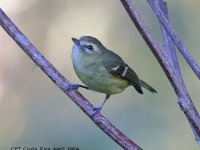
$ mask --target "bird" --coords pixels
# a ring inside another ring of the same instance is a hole
[[[120,93],[130,86],[133,86],[138,93],[143,94],[142,88],[146,89],[152,93],[158,93],[155,89],[144,81],[140,79],[133,69],[126,63],[124,61],[119,55],[108,49],[96,38],[91,36],[83,36],[78,39],[72,38],[74,44],[72,48],[72,54],[71,54],[73,65],[75,72],[78,77],[85,85],[77,84],[70,84],[67,88],[67,90],[79,89],[79,87],[98,92],[106,94],[106,96],[101,106],[95,108],[94,107],[92,117],[99,113],[102,109],[105,103],[110,97],[111,95]]]

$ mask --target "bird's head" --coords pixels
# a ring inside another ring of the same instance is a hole
[[[77,46],[80,50],[82,52],[88,55],[93,55],[102,53],[105,49],[105,48],[99,40],[93,37],[89,36],[82,36],[82,37],[78,39],[74,38],[72,38],[73,43],[74,41],[75,46]]]

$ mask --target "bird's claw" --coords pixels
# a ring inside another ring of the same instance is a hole
[[[93,116],[94,116],[99,113],[100,113],[100,112],[102,108],[103,107],[96,107],[98,108],[94,108],[93,111],[94,111],[92,115]]]
[[[78,89],[80,86],[79,84],[71,84],[65,89],[69,91],[70,90]]]

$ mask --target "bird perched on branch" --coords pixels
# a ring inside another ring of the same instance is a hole
[[[79,78],[86,86],[81,85],[77,84],[72,84],[68,86],[67,90],[77,89],[80,87],[106,94],[106,98],[100,107],[95,108],[93,115],[95,115],[100,112],[107,99],[109,99],[110,95],[116,94],[121,92],[129,86],[133,86],[138,93],[143,94],[142,87],[148,90],[153,93],[157,93],[157,91],[147,83],[140,79],[138,77],[134,70],[127,65],[120,56],[103,46],[103,44],[97,39],[93,37],[89,36],[83,36],[79,39],[73,38],[72,39],[75,44],[72,49],[72,57],[73,65],[75,72]]]

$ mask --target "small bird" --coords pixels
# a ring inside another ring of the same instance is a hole
[[[78,84],[72,84],[67,87],[67,90],[77,89],[80,87],[102,93],[105,93],[106,95],[105,99],[101,106],[94,109],[93,116],[100,112],[102,108],[105,103],[110,97],[110,95],[116,94],[121,92],[125,90],[129,86],[133,86],[138,93],[143,94],[142,87],[148,90],[153,93],[158,93],[155,89],[145,82],[143,80],[139,79],[135,71],[126,64],[121,57],[112,51],[107,49],[99,40],[93,37],[89,36],[82,36],[80,39],[72,38],[72,40],[75,44],[72,49],[72,55],[73,67],[76,73],[79,78],[86,86]]]

